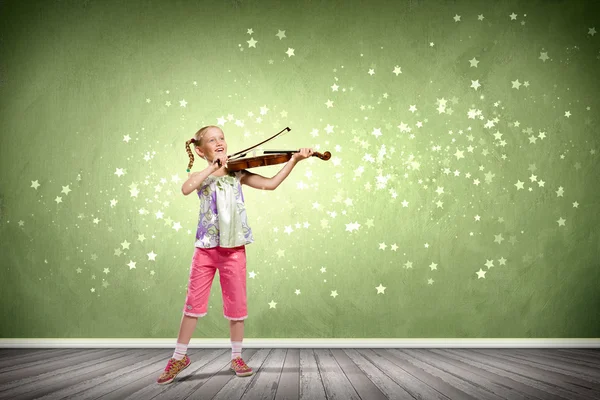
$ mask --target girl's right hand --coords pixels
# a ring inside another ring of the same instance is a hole
[[[225,167],[228,159],[228,156],[225,154],[219,154],[217,155],[216,155],[212,163],[213,171],[217,171],[218,169],[223,168]],[[219,164],[220,161],[220,166]]]

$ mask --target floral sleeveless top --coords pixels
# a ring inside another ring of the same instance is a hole
[[[229,248],[249,244],[254,241],[251,229],[248,225],[243,195],[240,180],[243,172],[240,171],[219,177],[211,175],[205,179],[201,188],[197,191],[200,201],[199,220],[196,235],[195,247],[204,248],[222,247]]]

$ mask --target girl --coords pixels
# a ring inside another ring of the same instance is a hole
[[[187,170],[188,176],[182,187],[182,193],[187,196],[196,189],[200,200],[200,212],[195,244],[195,250],[192,260],[184,309],[174,354],[157,380],[157,384],[169,384],[184,369],[192,363],[186,353],[188,345],[199,318],[207,315],[208,300],[212,283],[216,271],[218,269],[222,291],[224,315],[229,321],[232,350],[230,368],[238,376],[248,376],[254,374],[241,357],[244,328],[244,321],[247,317],[246,290],[246,257],[245,246],[254,241],[251,229],[248,225],[241,185],[244,184],[256,189],[273,190],[287,177],[298,161],[305,159],[314,154],[311,148],[304,148],[297,152],[274,177],[268,178],[245,170],[231,173],[227,170],[227,146],[222,130],[216,126],[207,126],[200,129],[186,144],[186,150],[190,159]],[[190,173],[194,158],[189,146],[193,142],[195,152],[207,161],[208,165],[203,171]]]

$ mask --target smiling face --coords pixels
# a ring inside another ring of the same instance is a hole
[[[216,127],[209,127],[202,136],[201,140],[200,145],[195,147],[197,154],[206,159],[210,162],[214,159],[216,154],[227,154],[227,145],[225,141],[224,134],[220,128]]]

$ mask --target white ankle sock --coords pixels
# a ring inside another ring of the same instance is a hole
[[[176,346],[173,356],[176,360],[181,360],[186,354],[188,345],[186,344],[181,343],[177,343]]]
[[[231,357],[232,361],[235,357],[241,356],[242,348],[242,341],[237,342],[235,341],[231,341],[232,347],[232,353]]]

